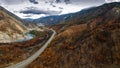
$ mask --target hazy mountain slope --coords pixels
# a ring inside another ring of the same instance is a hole
[[[2,7],[0,7],[0,42],[4,42],[11,41],[15,39],[17,39],[17,37],[23,38],[22,37],[23,33],[25,32],[26,28],[22,23],[22,20],[21,20],[16,16],[8,11]]]
[[[24,19],[25,21],[29,23],[30,22],[34,23],[32,24],[36,24],[40,23],[46,26],[54,25],[58,24],[62,24],[60,23],[67,21],[71,19],[73,15],[77,14],[75,13],[69,13],[71,14],[58,15],[51,16],[43,17],[36,19]]]
[[[97,7],[88,11],[84,12],[80,14],[76,17],[68,22],[70,24],[63,24],[61,28],[61,25],[51,26],[51,27],[55,29],[58,33],[55,38],[50,45],[42,55],[27,67],[30,68],[119,68],[120,66],[120,44],[120,3],[109,3],[111,4],[106,4],[99,7]],[[96,14],[95,12],[96,10]],[[82,23],[84,24],[81,24]]]
[[[108,4],[104,4],[104,6],[94,7],[89,8],[81,10],[81,11],[74,13],[67,14],[61,15],[52,16],[44,17],[36,19],[25,19],[26,21],[36,23],[41,23],[48,26],[49,25],[54,25],[64,23],[68,23],[66,22],[70,21],[74,20],[75,22],[75,20],[80,22],[78,23],[84,23],[90,19],[95,18],[105,13],[109,10],[113,8],[115,5],[114,3],[109,5]]]

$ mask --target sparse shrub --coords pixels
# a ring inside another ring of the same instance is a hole
[[[100,32],[97,34],[96,39],[100,42],[104,42],[108,41],[108,40],[110,37],[110,33],[107,31],[103,31],[101,32]]]

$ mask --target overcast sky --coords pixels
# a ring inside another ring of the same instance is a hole
[[[113,1],[111,2],[119,1],[120,1],[120,0],[69,0],[75,3],[72,4],[76,4],[79,5],[77,4],[82,5],[91,5],[98,4],[102,4],[106,2],[110,2]],[[0,0],[1,3],[10,4],[20,4],[24,2],[27,2],[29,0]],[[54,0],[35,0],[38,1],[56,1]]]
[[[83,5],[84,3],[85,5],[89,4],[102,3],[106,2],[104,1],[106,0],[70,0],[75,2]],[[0,2],[3,2],[7,4],[19,4],[27,1],[29,0],[0,0]],[[48,1],[55,1],[53,0],[45,0]],[[38,1],[44,1],[42,0],[35,0]]]

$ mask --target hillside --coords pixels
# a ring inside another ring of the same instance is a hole
[[[77,12],[77,17],[76,15],[70,20],[63,23],[69,23],[67,24],[62,24],[51,26],[49,27],[55,29],[57,32],[58,33],[50,45],[44,52],[42,55],[40,55],[38,59],[37,59],[26,68],[119,68],[120,66],[120,3],[116,3],[118,2],[115,3],[105,4],[101,6],[90,9],[85,10],[78,13]]]
[[[47,31],[43,31],[45,32],[37,32],[36,37],[27,41],[20,42],[8,43],[0,43],[0,68],[5,68],[12,65],[20,62],[28,58],[41,48],[41,46],[43,46],[47,40],[48,40],[50,36],[49,36],[51,33]]]
[[[69,13],[71,14],[58,15],[49,16],[36,19],[24,19],[25,21],[29,23],[30,21],[32,24],[36,24],[41,23],[46,26],[54,25],[59,24],[62,22],[64,22],[70,20],[74,14],[75,13]]]
[[[8,42],[19,39],[24,38],[24,33],[27,29],[26,28],[22,23],[23,21],[18,17],[8,11],[2,7],[0,7],[0,42],[4,43],[2,42]]]

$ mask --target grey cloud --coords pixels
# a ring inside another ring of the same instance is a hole
[[[39,9],[35,7],[27,7],[27,9],[19,11],[21,12],[19,13],[28,14],[41,14],[54,15],[62,13],[60,12],[62,11],[57,11],[49,10],[45,10]]]
[[[105,0],[72,0],[70,1],[74,3],[72,4],[83,5],[83,6],[86,5],[94,5],[101,4],[105,3]]]
[[[104,3],[105,2],[105,0],[69,0],[70,1],[76,4],[77,3],[83,5],[85,4],[87,5],[87,4],[97,4],[97,3]],[[7,4],[19,4],[24,2],[32,1],[32,2],[34,1],[34,2],[37,2],[37,1],[45,1],[45,0],[0,0],[0,2],[3,2]],[[47,1],[49,2],[49,1],[55,1],[55,0],[46,0]],[[59,1],[66,1],[66,0],[59,0]],[[67,0],[68,1],[68,0]]]
[[[0,2],[4,3],[5,4],[11,4],[9,5],[16,4],[20,4],[25,2],[29,0],[0,0]]]

